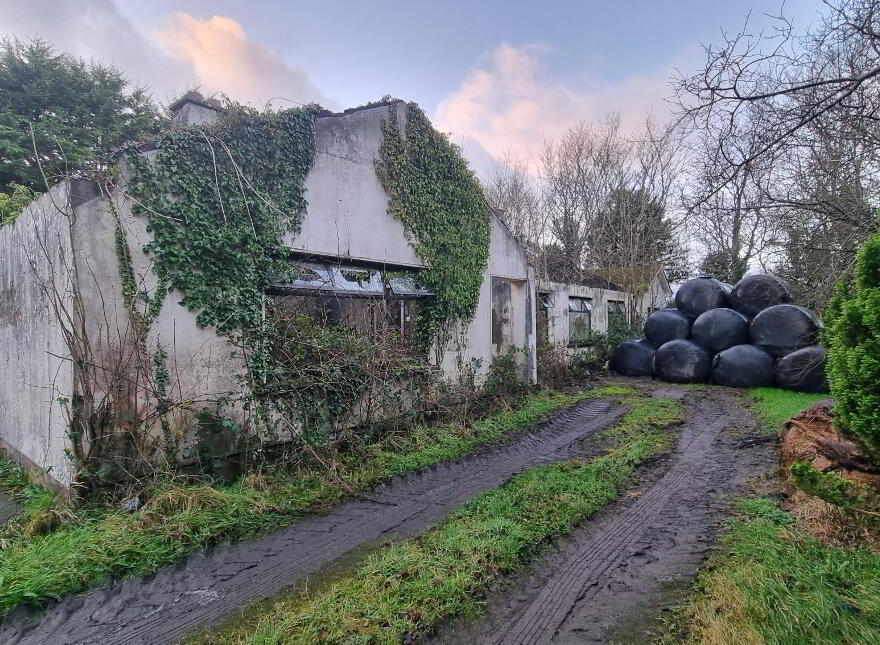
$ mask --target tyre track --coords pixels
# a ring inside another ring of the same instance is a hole
[[[389,482],[323,516],[305,520],[264,537],[196,554],[179,564],[149,576],[129,578],[109,588],[63,599],[37,618],[24,611],[0,625],[0,642],[30,644],[99,643],[103,644],[172,643],[195,629],[216,623],[227,614],[277,592],[349,552],[392,534],[409,535],[427,528],[476,495],[499,485],[524,468],[566,458],[570,445],[611,424],[624,410],[604,398],[578,404],[506,443],[465,458],[394,478]]]
[[[553,552],[534,564],[518,583],[490,594],[488,618],[474,623],[454,623],[446,626],[433,641],[441,643],[478,643],[512,645],[559,643],[648,642],[659,608],[672,600],[670,593],[680,594],[696,572],[713,541],[725,507],[725,498],[754,474],[765,471],[773,465],[772,446],[741,441],[726,430],[754,430],[754,419],[734,392],[713,389],[692,401],[688,394],[688,413],[675,451],[662,467],[656,465],[637,475],[646,484],[636,498],[622,500],[579,528]]]

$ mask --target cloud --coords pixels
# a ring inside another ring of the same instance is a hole
[[[518,46],[502,43],[489,55],[487,64],[473,68],[457,89],[440,101],[435,112],[434,122],[440,130],[451,132],[454,140],[461,141],[469,156],[475,156],[468,146],[476,144],[496,159],[509,152],[525,159],[537,152],[545,139],[556,137],[574,124],[583,121],[599,121],[612,112],[619,112],[624,130],[635,130],[650,112],[660,114],[666,109],[662,99],[669,92],[665,82],[672,70],[663,70],[653,76],[633,76],[617,82],[585,82],[578,84],[566,84],[549,76],[542,61],[548,48],[534,45]]]
[[[209,90],[221,90],[235,99],[261,105],[273,97],[281,97],[300,102],[323,101],[321,93],[310,81],[304,71],[290,66],[276,53],[249,38],[239,23],[229,17],[217,16],[202,20],[185,13],[176,12],[156,32],[157,40],[167,53],[188,64],[199,81]]]
[[[0,0],[0,35],[25,39],[39,37],[51,43],[60,51],[88,59],[93,58],[116,65],[137,84],[149,87],[157,99],[168,102],[192,86],[199,85],[206,91],[224,92],[234,99],[262,107],[266,99],[279,96],[300,102],[322,100],[321,94],[302,70],[289,65],[276,53],[250,38],[238,22],[223,15],[200,19],[186,13],[173,13],[153,31],[141,31],[122,14],[111,0],[40,0]]]

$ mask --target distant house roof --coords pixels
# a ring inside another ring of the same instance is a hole
[[[600,275],[591,273],[587,273],[579,282],[580,285],[588,287],[620,291],[624,291],[626,290],[616,283]]]
[[[656,263],[652,264],[635,265],[627,267],[609,267],[599,269],[593,272],[600,279],[620,286],[617,290],[630,291],[637,293],[647,292],[658,275],[667,289],[671,291],[662,266]]]

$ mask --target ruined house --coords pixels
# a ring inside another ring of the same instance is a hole
[[[94,389],[110,399],[145,398],[145,393],[130,383],[144,379],[159,380],[159,363],[152,360],[159,348],[163,350],[162,396],[187,403],[190,414],[215,401],[227,401],[228,414],[239,418],[247,415],[240,405],[245,357],[239,347],[211,325],[198,325],[196,314],[181,303],[183,297],[173,290],[157,304],[149,330],[136,339],[128,331],[139,326],[125,300],[131,283],[147,298],[160,287],[151,256],[143,250],[153,239],[144,217],[134,214],[132,200],[124,191],[82,178],[63,182],[35,201],[12,223],[0,231],[0,448],[62,488],[69,486],[75,475],[70,419],[84,405],[94,405]],[[298,267],[295,279],[281,279],[266,290],[269,298],[308,298],[323,317],[368,331],[377,319],[373,303],[381,303],[381,319],[407,334],[413,307],[435,295],[417,281],[426,264],[402,223],[389,213],[389,196],[377,176],[376,161],[383,138],[383,127],[398,102],[387,102],[337,114],[323,113],[314,120],[314,161],[305,179],[306,209],[300,232],[284,237],[290,261]],[[524,250],[497,217],[490,214],[488,255],[474,317],[454,341],[419,358],[447,381],[457,380],[467,368],[484,376],[493,358],[516,346],[522,380],[535,382],[535,318],[536,282]],[[191,95],[173,105],[180,125],[210,122],[218,117],[218,106]],[[108,424],[123,440],[127,421],[117,408]],[[119,250],[131,268],[127,275]],[[118,386],[121,373],[127,389]],[[71,345],[87,345],[74,352]]]

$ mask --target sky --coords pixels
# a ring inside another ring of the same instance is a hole
[[[669,79],[678,71],[695,72],[703,60],[702,44],[721,42],[722,30],[738,32],[749,14],[754,31],[767,24],[766,14],[779,14],[782,0],[482,0],[391,0],[315,2],[272,0],[0,0],[0,36],[45,39],[67,53],[114,63],[138,84],[149,87],[157,101],[166,104],[194,85],[208,93],[219,92],[260,107],[280,107],[315,101],[333,110],[354,106],[388,95],[418,102],[441,131],[449,132],[481,174],[506,153],[528,158],[547,139],[582,121],[598,121],[613,112],[620,114],[624,128],[635,128],[650,113],[661,119],[668,114]],[[783,10],[800,25],[813,20],[821,8],[820,0],[787,0]]]

